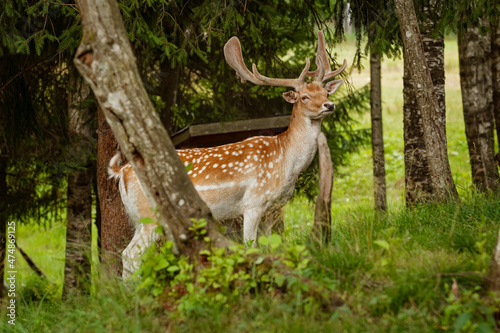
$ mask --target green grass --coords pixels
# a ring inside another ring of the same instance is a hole
[[[131,286],[124,286],[119,279],[99,272],[100,266],[94,265],[94,288],[91,296],[72,295],[65,301],[60,300],[63,278],[65,226],[56,223],[46,229],[32,225],[18,226],[19,245],[28,253],[47,275],[53,286],[40,281],[18,255],[19,292],[16,327],[9,326],[4,319],[0,320],[0,332],[116,332],[201,331],[247,332],[254,331],[277,332],[354,331],[380,332],[475,331],[489,332],[495,326],[490,316],[500,308],[500,295],[488,294],[482,286],[500,223],[500,199],[471,193],[471,180],[462,114],[456,40],[447,39],[445,53],[448,145],[451,169],[463,202],[443,205],[423,205],[411,210],[404,208],[404,173],[402,107],[402,60],[383,60],[383,112],[389,213],[378,213],[373,210],[373,191],[371,147],[363,147],[359,153],[351,155],[346,166],[340,168],[335,180],[332,198],[332,242],[325,246],[311,241],[308,234],[312,226],[314,206],[302,198],[295,198],[284,208],[286,228],[283,238],[286,244],[305,244],[310,254],[310,263],[302,273],[312,282],[304,287],[319,284],[343,300],[343,304],[322,304],[300,292],[285,297],[279,289],[272,292],[257,291],[229,301],[223,306],[193,306],[183,314],[165,311],[158,299],[136,293]],[[366,69],[352,76],[353,84],[358,88],[369,82]],[[352,59],[354,43],[348,43],[337,50],[339,58]],[[357,128],[369,128],[369,114],[358,118]],[[451,291],[453,277],[457,281],[461,296],[456,300]]]
[[[303,273],[311,280],[328,288],[345,302],[331,307],[320,306],[300,292],[289,296],[291,301],[278,292],[259,291],[245,295],[222,306],[191,306],[190,310],[182,315],[165,311],[158,300],[135,292],[121,283],[119,279],[103,276],[96,282],[98,289],[94,296],[72,296],[64,302],[57,297],[38,297],[29,291],[21,298],[15,332],[153,332],[167,330],[184,332],[199,331],[288,331],[292,332],[315,331],[396,331],[413,332],[453,330],[461,314],[471,312],[472,319],[465,325],[465,331],[472,331],[481,323],[493,326],[487,317],[500,308],[500,295],[490,295],[480,289],[487,271],[500,220],[500,202],[498,198],[473,195],[460,203],[420,206],[412,210],[400,208],[386,214],[378,214],[371,209],[358,207],[337,218],[332,231],[332,242],[327,246],[319,245],[308,238],[308,226],[303,223],[307,209],[287,210],[289,218],[284,242],[306,244],[310,254],[310,263]],[[457,280],[461,296],[460,300],[455,300],[450,291],[453,277]],[[0,330],[13,329],[1,321]],[[305,204],[294,202],[293,208]],[[51,274],[58,275],[57,269]]]

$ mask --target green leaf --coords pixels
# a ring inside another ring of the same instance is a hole
[[[272,249],[276,249],[277,248],[281,245],[282,241],[282,240],[280,236],[276,234],[273,234],[268,237],[268,239],[269,243]]]
[[[458,332],[468,323],[472,316],[472,314],[468,312],[466,312],[459,315],[456,320],[453,327],[454,327],[454,332]]]
[[[387,241],[383,240],[376,240],[375,239],[374,244],[378,245],[388,251],[390,249],[390,245]]]
[[[263,246],[269,245],[270,242],[269,241],[268,237],[262,236],[260,238],[259,236],[258,243],[261,245],[265,245]]]
[[[492,333],[494,332],[492,328],[486,322],[482,322],[478,324],[476,332],[477,331],[479,333]]]
[[[140,223],[147,224],[154,224],[157,222],[154,219],[147,217],[140,219]]]
[[[256,265],[260,265],[265,259],[265,257],[259,257],[255,262]]]
[[[158,271],[165,268],[169,266],[169,262],[164,258],[161,258],[159,262],[155,265],[154,269],[157,271]]]
[[[275,280],[276,285],[281,288],[283,285],[285,280],[285,276],[284,275],[280,275],[276,277]]]
[[[180,268],[178,266],[174,265],[173,265],[169,267],[168,266],[167,271],[171,272],[175,272],[180,270]]]

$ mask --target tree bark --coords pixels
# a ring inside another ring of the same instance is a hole
[[[478,27],[469,27],[465,32],[462,28],[458,34],[460,77],[465,128],[470,158],[471,170],[473,182],[478,189],[483,192],[497,191],[499,179],[497,167],[494,158],[494,125],[493,102],[492,72],[491,61],[491,44],[490,35],[481,36]]]
[[[318,143],[319,165],[319,193],[316,201],[313,230],[313,234],[319,239],[329,242],[331,238],[331,197],[333,185],[333,168],[331,156],[326,137],[322,131],[317,138]]]
[[[499,229],[497,242],[493,252],[492,259],[490,267],[489,280],[489,289],[493,291],[500,291],[500,231]]]
[[[171,68],[171,64],[164,62],[160,64],[160,76],[161,80],[160,87],[160,91],[161,97],[165,104],[164,108],[162,109],[161,116],[162,122],[170,136],[172,135],[174,130],[174,126],[173,122],[174,116],[173,108],[177,102],[177,95],[179,86],[180,72],[180,67]]]
[[[386,196],[385,160],[384,151],[383,128],[382,114],[381,87],[381,59],[380,54],[371,51],[370,60],[370,94],[372,141],[373,169],[374,179],[374,190],[375,208],[379,210],[387,211]]]
[[[81,106],[90,94],[90,88],[77,73],[70,73],[68,100],[68,117],[69,121],[68,128],[69,137],[73,142],[73,159],[82,163],[68,175],[67,204],[66,256],[63,295],[68,294],[70,290],[77,290],[87,294],[90,290],[91,268],[90,260],[91,246],[92,200],[92,170],[88,148],[96,146],[91,134],[91,129],[89,125],[90,117],[90,109]]]
[[[405,160],[405,195],[407,205],[411,206],[419,202],[425,202],[432,198],[433,190],[427,158],[427,150],[423,138],[423,127],[422,116],[416,98],[416,91],[412,84],[408,59],[404,59],[404,138],[405,146],[404,150]],[[436,22],[434,18],[439,15],[440,10],[437,6],[436,1],[430,1],[430,3],[424,6],[423,10],[425,18],[421,25],[421,35],[426,62],[429,70],[433,85],[434,92],[438,98],[439,108],[436,116],[446,137],[445,79],[444,62],[444,39],[441,35],[437,38],[433,38]]]
[[[498,147],[500,147],[500,19],[497,19],[497,22],[492,22],[491,47],[491,60],[492,76],[493,98],[493,111],[494,115]]]
[[[414,8],[413,1],[395,0],[396,10],[398,17],[404,45],[404,56],[409,64],[409,71],[411,80],[415,89],[416,100],[422,116],[423,137],[427,153],[427,158],[431,183],[433,190],[432,201],[436,201],[440,202],[447,201],[452,198],[457,198],[458,194],[452,176],[447,153],[447,141],[445,129],[445,124],[442,124],[442,118],[439,117],[440,111],[439,103],[433,87],[432,80],[428,66],[425,60],[425,55]]]
[[[167,133],[153,107],[143,86],[116,1],[106,0],[78,0],[77,4],[82,18],[83,40],[75,55],[75,64],[92,88],[107,120],[124,154],[132,165],[153,210],[157,212],[158,221],[167,234],[171,234],[180,253],[197,259],[200,250],[206,249],[211,245],[218,247],[226,247],[231,244],[229,240],[221,235],[209,209],[199,196],[189,178]],[[191,218],[207,220],[207,236],[211,242],[207,242],[192,228]]]
[[[116,181],[109,179],[107,168],[111,159],[116,153],[118,149],[118,144],[108,124],[100,107],[98,107],[98,113],[97,117],[98,125],[98,141],[97,164],[97,201],[99,204],[100,221],[99,234],[101,245],[101,259],[108,272],[121,276],[123,267],[122,266],[121,253],[131,241],[134,233],[134,228],[127,215],[123,206]]]

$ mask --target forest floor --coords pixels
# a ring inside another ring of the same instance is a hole
[[[353,331],[385,332],[464,331],[491,332],[500,328],[500,296],[485,292],[484,283],[500,222],[500,199],[473,194],[470,186],[471,178],[464,130],[458,70],[457,41],[451,38],[446,41],[445,56],[448,146],[451,169],[462,201],[443,205],[428,205],[409,210],[404,207],[404,179],[402,93],[402,60],[384,60],[382,70],[384,131],[389,213],[376,213],[373,209],[373,189],[371,147],[362,147],[359,152],[350,156],[345,166],[340,168],[335,178],[332,200],[332,243],[322,246],[309,238],[314,208],[305,198],[297,197],[284,207],[286,228],[282,244],[262,240],[260,250],[264,253],[300,258],[293,265],[293,273],[285,277],[288,293],[280,287],[251,288],[251,292],[237,293],[231,288],[218,288],[215,296],[205,289],[187,291],[174,307],[143,291],[138,293],[133,285],[123,285],[119,278],[106,276],[97,264],[94,268],[91,296],[73,294],[61,301],[64,262],[65,226],[55,222],[48,227],[31,224],[18,226],[17,242],[30,255],[48,277],[48,282],[37,278],[19,255],[17,259],[19,292],[16,326],[9,325],[3,312],[0,327],[1,332],[108,332],[211,331],[248,332],[253,331],[276,332]],[[358,88],[369,82],[368,67],[361,72],[353,71],[352,82]],[[348,42],[336,50],[338,59],[352,59],[354,42]],[[360,118],[356,128],[370,128],[369,114]],[[254,274],[241,283],[243,287],[257,279]],[[322,297],[312,296],[312,290],[322,290]],[[220,273],[221,284],[227,276]]]

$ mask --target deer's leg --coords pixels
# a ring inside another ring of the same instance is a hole
[[[122,253],[123,271],[122,276],[124,280],[128,278],[138,269],[140,265],[140,261],[141,257],[144,253],[149,247],[153,243],[157,240],[158,234],[155,232],[156,224],[141,224],[137,228],[133,238],[127,247]]]
[[[243,231],[244,241],[246,245],[249,241],[253,241],[252,246],[256,248],[257,232],[259,223],[262,215],[262,211],[258,209],[247,209],[244,213],[244,221],[243,225],[244,229]]]

